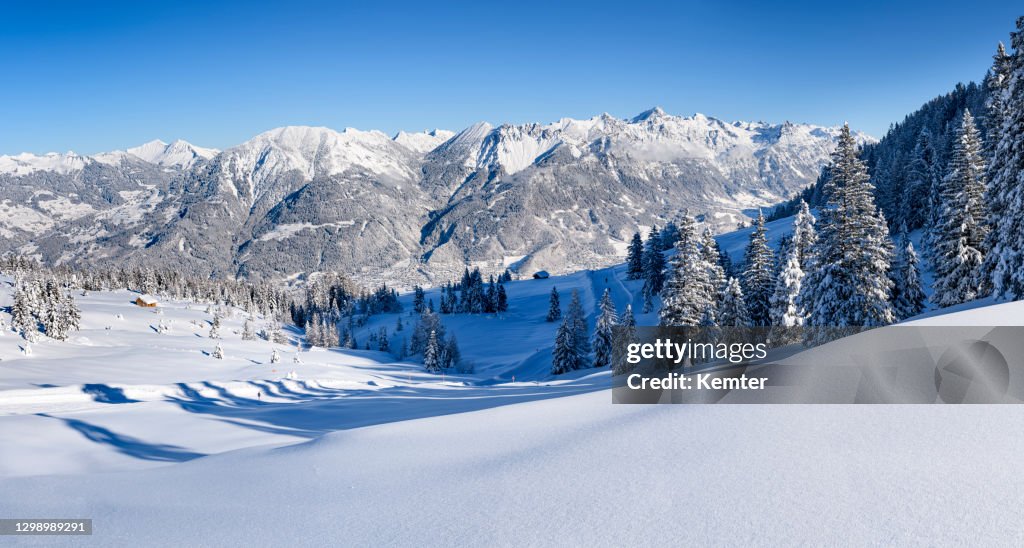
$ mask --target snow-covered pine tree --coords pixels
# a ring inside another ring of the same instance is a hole
[[[280,362],[280,355],[277,350],[276,348],[271,351],[273,352],[272,353],[270,359],[270,364],[275,364]]]
[[[65,325],[68,332],[73,331],[79,331],[81,320],[81,312],[76,303],[73,297],[70,293],[66,293],[63,298],[62,302],[62,306],[66,320],[65,321]]]
[[[243,330],[240,338],[244,341],[251,341],[256,339],[255,335],[253,331],[252,322],[247,318],[243,326]]]
[[[574,289],[572,295],[570,302],[567,308],[566,317],[575,339],[575,345],[582,357],[584,364],[587,360],[587,356],[592,350],[590,343],[586,318],[578,291]]]
[[[423,353],[423,363],[425,370],[432,373],[436,373],[441,371],[440,350],[436,331],[432,330],[429,335]]]
[[[636,328],[636,323],[631,304],[627,304],[620,322],[620,330],[616,339],[617,345],[620,350],[625,349],[637,339]],[[618,375],[625,374],[632,370],[635,366],[626,360],[627,352],[619,351],[621,352],[613,352],[613,374]]]
[[[387,352],[390,350],[390,346],[386,327],[382,326],[379,331],[378,336],[378,350],[382,352]]]
[[[770,322],[770,299],[775,286],[774,273],[774,254],[767,242],[767,233],[764,216],[759,212],[745,252],[743,277],[741,281],[744,294],[751,321],[753,326],[767,326]]]
[[[220,339],[220,331],[221,323],[219,314],[215,313],[212,320],[210,329],[209,334],[209,338],[214,339]]]
[[[907,169],[906,180],[900,198],[897,221],[904,223],[911,229],[924,227],[929,230],[934,220],[932,212],[934,193],[940,178],[933,137],[927,127],[920,131],[916,145],[911,153],[912,159]]]
[[[798,302],[804,273],[800,265],[800,251],[794,240],[790,245],[775,286],[771,299],[770,324],[772,328],[769,335],[769,339],[773,345],[788,344],[800,340],[793,328],[802,326],[804,322],[804,313]]]
[[[287,344],[288,342],[287,336],[282,332],[281,327],[277,320],[274,320],[270,325],[270,341],[276,344]]]
[[[751,322],[741,286],[737,279],[732,277],[727,280],[726,286],[719,309],[717,312],[717,322],[720,327],[749,327]]]
[[[670,264],[670,275],[662,291],[662,305],[660,313],[660,323],[664,326],[697,326],[706,307],[714,305],[716,299],[710,276],[711,266],[706,264],[699,245],[699,239],[693,219],[684,214],[679,221],[679,239],[675,245],[676,253]]]
[[[34,297],[29,288],[25,283],[18,283],[15,291],[13,304],[11,309],[13,329],[29,342],[36,340],[38,329],[38,323],[34,316],[33,310],[38,306],[31,301]]]
[[[613,349],[613,329],[618,323],[618,318],[615,306],[610,296],[610,291],[606,287],[599,305],[599,314],[596,323],[593,337],[594,361],[594,367],[603,367],[611,364]]]
[[[218,343],[213,351],[211,355],[213,357],[217,359],[223,359],[224,357],[224,352],[222,347],[220,343]]]
[[[323,347],[331,347],[340,342],[340,335],[336,321],[329,317],[325,322],[325,324],[322,330],[324,341]]]
[[[644,245],[643,262],[643,272],[644,282],[643,293],[651,299],[662,291],[665,281],[665,261],[660,244],[660,239],[652,227],[652,231]],[[648,305],[645,301],[645,311],[649,311]]]
[[[552,287],[549,299],[549,309],[546,318],[546,322],[554,322],[560,319],[562,315],[561,311],[559,294],[556,287]]]
[[[888,275],[892,246],[884,217],[875,207],[871,182],[865,165],[859,158],[859,152],[848,126],[844,124],[830,167],[830,176],[823,190],[827,201],[820,211],[817,224],[818,240],[802,285],[800,302],[807,313],[806,326],[820,327],[805,332],[805,343],[820,344],[862,326],[877,326],[892,323],[894,318],[889,300],[891,285]],[[837,331],[829,328],[850,328]]]
[[[627,257],[627,279],[640,279],[643,275],[643,242],[640,233],[636,232],[633,236],[628,248]]]
[[[583,355],[576,343],[576,339],[570,319],[568,316],[564,318],[557,331],[554,348],[553,349],[552,374],[557,375],[563,374],[583,367]]]
[[[705,227],[702,235],[701,250],[702,257],[708,270],[709,281],[712,289],[712,295],[716,308],[721,295],[724,289],[727,278],[727,274],[720,263],[721,254],[711,231],[710,227]]]
[[[62,294],[55,280],[51,279],[45,282],[41,302],[42,306],[41,313],[38,318],[47,336],[56,340],[63,340],[66,336],[65,318],[62,312]]]
[[[1002,107],[1002,124],[997,132],[998,142],[994,147],[991,187],[998,216],[994,218],[995,222],[992,253],[998,254],[993,260],[993,293],[999,300],[1014,300],[1024,298],[1024,220],[1019,213],[1024,207],[1024,186],[1021,182],[1021,175],[1024,171],[1024,80],[1024,16],[1017,19],[1017,30],[1011,34],[1011,52],[1003,62],[1006,66],[1001,70],[1007,75],[1005,88],[998,93]]]
[[[892,297],[893,309],[896,319],[901,320],[917,315],[923,310],[926,297],[921,286],[919,267],[919,260],[907,233],[905,225],[902,225],[900,230],[890,272],[890,277],[893,282]]]
[[[817,233],[815,227],[815,218],[811,213],[808,204],[804,201],[800,199],[800,208],[794,220],[791,244],[795,247],[797,251],[801,269],[806,272],[808,265],[808,260],[817,241]]]
[[[414,328],[411,340],[410,349],[413,354],[424,351],[431,332],[434,332],[439,340],[443,340],[445,336],[445,329],[438,315],[425,308]]]
[[[982,277],[986,284],[985,289],[1000,299],[1012,298],[1012,294],[1005,290],[1012,286],[1011,279],[1013,272],[1010,262],[1013,256],[1009,234],[1019,234],[1020,224],[1019,217],[1010,210],[1010,193],[1012,186],[1003,169],[1008,154],[1000,148],[1005,125],[1010,115],[1007,108],[1009,84],[1012,73],[1012,58],[1007,53],[1003,44],[999,43],[993,59],[993,65],[985,82],[988,93],[986,108],[987,116],[986,156],[989,160],[987,168],[988,187],[985,195],[991,221],[991,228],[985,246],[986,252],[982,268]]]
[[[973,300],[980,296],[983,284],[981,279],[984,250],[980,249],[987,237],[987,211],[984,202],[985,178],[985,168],[981,153],[981,140],[970,111],[966,109],[954,140],[949,173],[944,177],[940,186],[940,213],[937,224],[933,227],[932,238],[933,251],[931,255],[935,273],[932,300],[938,306],[945,307]]]

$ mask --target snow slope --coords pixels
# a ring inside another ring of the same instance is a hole
[[[629,302],[639,311],[639,281],[626,281],[622,267],[508,284],[511,309],[503,316],[443,316],[477,372],[440,378],[377,351],[332,349],[301,352],[301,364],[292,364],[293,346],[280,345],[282,362],[270,365],[271,343],[240,341],[243,313],[235,311],[222,322],[224,361],[212,358],[205,305],[163,301],[160,314],[130,305],[133,293],[122,291],[76,297],[83,310],[83,330],[70,341],[33,344],[31,357],[20,354],[21,339],[5,332],[0,342],[0,516],[72,516],[93,518],[95,531],[88,543],[105,546],[258,545],[554,545],[807,544],[1020,545],[1024,540],[1017,516],[1024,490],[1018,455],[1024,448],[1024,410],[1018,406],[612,406],[607,371],[586,370],[554,379],[547,373],[555,325],[542,321],[551,287],[558,286],[564,304],[576,288],[592,323],[595,299],[608,287],[620,311]],[[950,324],[1015,322],[1024,303],[1009,303],[922,320]],[[361,345],[369,332],[396,325],[397,314],[376,316],[356,334]],[[82,543],[83,538],[11,537],[18,545]],[[0,283],[0,306],[9,305],[10,287]],[[172,327],[166,335],[152,329],[161,319]],[[640,325],[654,323],[655,315],[639,315]],[[407,335],[414,318],[403,314]]]
[[[709,544],[724,545],[1020,545],[1024,540],[1018,517],[1024,486],[1019,461],[1024,410],[1018,406],[613,406],[605,391],[455,415],[392,423],[331,434],[294,446],[245,450],[147,471],[2,479],[1,515],[88,516],[94,519],[94,543],[108,546],[153,545],[585,545],[618,546]],[[79,543],[80,539],[46,538],[46,545]]]

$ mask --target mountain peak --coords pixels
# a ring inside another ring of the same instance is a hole
[[[436,148],[456,134],[452,131],[436,129],[432,130],[424,130],[421,132],[413,132],[399,131],[393,138],[394,141],[419,154],[425,154]]]
[[[172,166],[187,169],[199,161],[211,158],[220,152],[219,150],[199,147],[181,139],[176,140],[169,144],[158,138],[136,147],[129,148],[124,152],[135,157],[154,164],[166,167]]]
[[[649,120],[655,120],[663,118],[667,116],[664,110],[660,106],[656,106],[639,114],[630,121],[635,122],[641,122]]]

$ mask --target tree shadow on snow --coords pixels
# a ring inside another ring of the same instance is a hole
[[[182,462],[205,456],[205,454],[189,451],[176,445],[150,443],[133,437],[116,433],[108,429],[79,420],[59,417],[42,413],[37,416],[60,420],[87,439],[93,442],[110,446],[119,452],[137,459],[164,462]]]
[[[518,403],[586,393],[608,388],[607,378],[599,378],[591,382],[570,383],[562,385],[525,385],[480,387],[399,385],[383,388],[333,389],[322,387],[306,392],[297,390],[279,381],[250,381],[252,397],[242,397],[212,383],[203,383],[207,396],[183,383],[177,385],[181,392],[181,396],[168,396],[167,400],[189,412],[215,416],[225,422],[263,432],[310,438],[329,432],[415,419],[474,411]],[[258,392],[276,402],[257,399]],[[308,387],[298,383],[299,390]]]
[[[140,400],[129,399],[124,393],[123,389],[102,384],[85,384],[82,388],[82,392],[91,396],[95,402],[114,404],[136,403]]]

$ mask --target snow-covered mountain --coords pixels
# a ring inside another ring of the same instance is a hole
[[[481,122],[456,133],[442,130],[389,136],[381,132],[307,127],[278,127],[222,152],[179,141],[169,144],[157,141],[123,151],[87,156],[71,154],[0,156],[0,235],[0,252],[12,250],[35,254],[47,261],[110,261],[168,264],[199,274],[283,278],[305,271],[342,270],[361,278],[384,277],[403,282],[446,279],[469,263],[497,271],[507,266],[561,272],[610,264],[620,258],[631,233],[674,219],[685,208],[719,227],[731,226],[756,208],[775,204],[813,181],[832,150],[839,129],[797,124],[729,123],[700,114],[679,118],[656,108],[626,120],[605,114],[584,120],[563,119],[553,123],[493,126]]]

